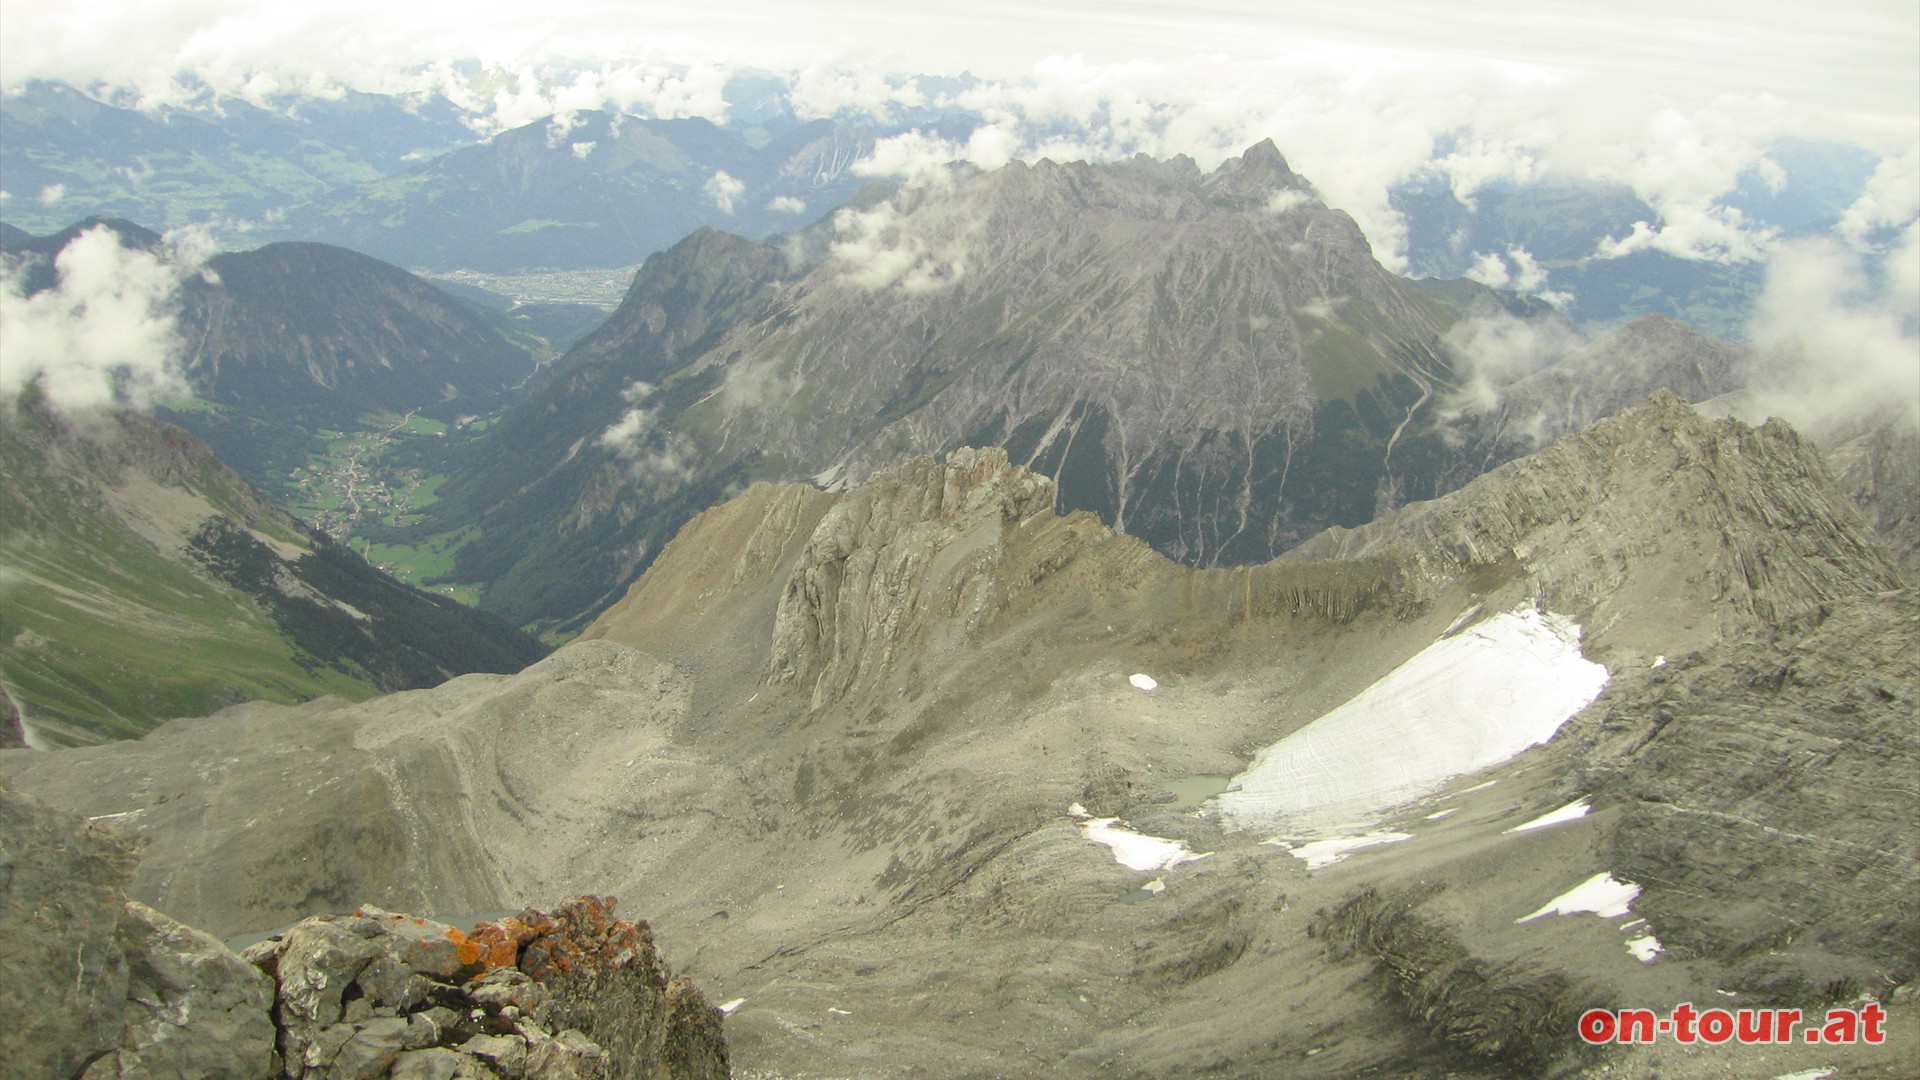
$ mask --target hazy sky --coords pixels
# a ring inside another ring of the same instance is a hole
[[[11,85],[30,77],[151,83],[179,69],[200,71],[228,83],[262,71],[293,85],[316,73],[365,86],[402,67],[455,55],[519,64],[559,53],[582,57],[628,57],[796,68],[828,62],[936,73],[971,72],[1000,79],[1028,75],[1048,57],[1081,57],[1095,67],[1134,60],[1173,65],[1219,53],[1228,67],[1302,55],[1360,70],[1393,65],[1458,72],[1463,63],[1525,69],[1544,79],[1691,108],[1725,95],[1771,98],[1797,128],[1824,116],[1825,131],[1895,146],[1912,140],[1920,118],[1920,7],[1911,0],[1845,0],[1827,3],[1622,0],[1488,0],[1440,6],[1428,0],[1381,0],[1350,4],[1263,0],[1143,3],[1138,0],[1028,4],[997,0],[950,1],[932,13],[870,0],[754,1],[670,5],[584,0],[499,3],[452,0],[338,0],[309,6],[258,0],[76,0],[56,5],[10,1],[0,8],[0,77]]]

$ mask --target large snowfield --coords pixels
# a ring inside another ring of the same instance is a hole
[[[1547,739],[1598,695],[1609,677],[1605,667],[1582,657],[1579,626],[1563,617],[1528,607],[1490,617],[1459,633],[1439,639],[1351,699],[1260,752],[1250,766],[1216,800],[1227,824],[1243,829],[1284,827],[1291,837],[1335,835],[1371,824],[1382,810],[1429,793],[1447,779],[1495,764]]]

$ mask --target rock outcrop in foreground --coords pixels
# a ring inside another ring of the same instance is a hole
[[[730,1073],[720,1013],[688,979],[670,979],[647,924],[614,918],[615,899],[585,896],[562,902],[551,914],[532,909],[464,931],[443,923],[367,908],[348,916],[314,916],[237,954],[219,940],[136,901],[121,900],[139,857],[136,840],[0,788],[0,976],[14,991],[14,1017],[0,1032],[0,1057],[9,1075],[114,1078],[180,1077],[445,1080],[495,1077],[531,1080],[724,1080]]]

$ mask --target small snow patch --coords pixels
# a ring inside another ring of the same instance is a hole
[[[1626,949],[1637,959],[1644,963],[1652,963],[1663,950],[1662,945],[1654,935],[1646,934],[1625,941]]]
[[[1837,1071],[1835,1067],[1819,1067],[1778,1076],[1773,1080],[1825,1080]]]
[[[1425,815],[1425,820],[1438,820],[1446,817],[1458,811],[1458,807],[1447,808]]]
[[[852,1012],[833,1007],[829,1007],[827,1011],[830,1015],[843,1016],[851,1016]]]
[[[1588,879],[1573,889],[1555,898],[1538,910],[1514,921],[1523,923],[1550,915],[1585,913],[1590,912],[1602,918],[1616,918],[1627,914],[1633,902],[1642,890],[1637,884],[1615,880],[1609,873],[1603,872]]]
[[[1085,820],[1091,816],[1083,804],[1076,801],[1069,806],[1067,810],[1068,815],[1078,819]]]
[[[1665,666],[1667,662],[1666,656],[1662,655],[1657,655],[1654,659],[1651,665],[1654,669]]]
[[[1591,806],[1588,797],[1582,798],[1534,819],[1507,829],[1504,833],[1515,833],[1533,830],[1559,824],[1584,817],[1589,813]]]
[[[1273,838],[1262,843],[1279,847],[1305,862],[1310,871],[1342,861],[1353,852],[1365,848],[1403,841],[1411,838],[1412,834],[1378,831],[1360,836],[1309,841],[1297,845],[1280,838]]]
[[[1212,852],[1195,854],[1177,841],[1138,833],[1119,825],[1117,818],[1100,818],[1084,822],[1082,828],[1089,839],[1110,847],[1119,863],[1137,871],[1168,870],[1183,863],[1207,857]]]
[[[745,1002],[746,998],[737,998],[717,1006],[718,1010],[724,1015],[730,1015],[740,1008]]]
[[[1163,878],[1156,878],[1141,886],[1143,891],[1156,895],[1165,891],[1166,885]]]
[[[1143,691],[1150,691],[1156,689],[1159,684],[1153,677],[1144,673],[1135,673],[1129,676],[1129,681],[1134,687]]]

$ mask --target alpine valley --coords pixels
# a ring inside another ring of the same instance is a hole
[[[746,72],[726,82],[727,122],[582,109],[479,135],[448,100],[355,94],[288,107],[146,107],[36,81],[4,99],[6,186],[61,188],[3,234],[9,353],[0,431],[0,979],[23,987],[22,1022],[0,1027],[0,1073],[73,1076],[570,1077],[1907,1077],[1920,1059],[1920,591],[1920,398],[1818,396],[1755,326],[1778,286],[1750,262],[1582,254],[1656,212],[1623,187],[1546,182],[1489,187],[1475,203],[1412,180],[1392,192],[1406,245],[1389,257],[1269,140],[1204,167],[1183,156],[944,165],[886,175],[871,164],[902,133],[965,142],[988,118],[955,107],[971,77],[917,110],[804,118],[779,82]],[[1587,1010],[1686,1004],[1883,1015],[1884,1042],[1593,1046],[1577,1035]],[[1739,204],[1782,236],[1830,232],[1874,170],[1868,160],[1799,141]],[[1506,251],[1525,291],[1493,286],[1482,251]]]

